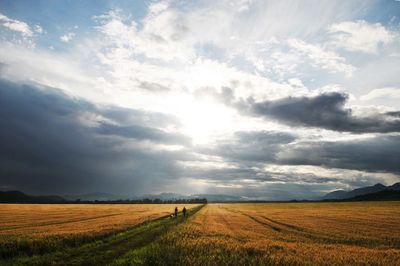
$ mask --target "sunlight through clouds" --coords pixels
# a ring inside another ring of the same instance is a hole
[[[288,188],[281,198],[303,196],[308,188],[316,196],[336,188],[348,188],[380,182],[388,184],[399,179],[400,122],[399,103],[400,24],[398,16],[400,5],[394,1],[223,1],[149,1],[127,2],[117,0],[108,2],[89,3],[73,2],[69,8],[54,8],[62,3],[15,10],[13,2],[0,3],[0,116],[1,120],[0,145],[20,155],[11,160],[0,152],[0,165],[7,165],[6,171],[11,174],[0,183],[17,189],[28,177],[32,191],[42,191],[32,180],[36,179],[64,193],[76,186],[86,192],[91,182],[96,182],[96,190],[147,192],[162,191],[176,181],[176,193],[230,193],[240,196],[259,198],[271,188]],[[8,147],[16,139],[25,139],[16,147]],[[66,153],[54,149],[58,144]],[[32,176],[24,177],[30,169]],[[69,186],[59,186],[60,181]]]

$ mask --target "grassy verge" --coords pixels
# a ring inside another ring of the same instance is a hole
[[[180,215],[175,220],[168,217],[164,217],[156,220],[150,221],[125,231],[113,234],[102,238],[98,238],[84,244],[75,246],[61,246],[59,242],[55,247],[51,248],[52,252],[34,254],[31,256],[24,254],[11,258],[0,260],[0,265],[105,265],[113,263],[117,259],[127,253],[141,248],[149,244],[167,233],[173,227],[187,219]],[[192,215],[204,206],[202,205],[189,211]]]

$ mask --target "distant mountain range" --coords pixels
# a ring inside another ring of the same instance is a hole
[[[65,202],[65,199],[59,196],[34,196],[25,194],[19,191],[6,191],[4,192],[0,191],[0,203],[60,203]]]
[[[38,196],[28,195],[18,191],[0,191],[0,203],[56,203],[71,202],[79,200],[84,201],[109,201],[124,200],[159,199],[163,201],[174,200],[185,200],[206,198],[210,202],[245,202],[249,200],[248,198],[238,196],[219,194],[201,194],[185,195],[173,193],[148,194],[128,196],[105,193],[93,193],[77,195],[53,196]],[[352,200],[356,201],[371,200],[400,200],[400,182],[390,186],[386,186],[379,183],[373,186],[359,188],[349,191],[339,190],[330,192],[318,200]]]
[[[103,201],[122,200],[131,199],[131,197],[124,195],[119,195],[107,193],[95,192],[97,193],[92,193],[73,195],[63,195],[63,199],[64,198],[70,201],[80,200],[83,201],[94,201],[96,200]]]
[[[369,198],[367,197],[363,197],[361,196],[372,194],[376,194],[377,195],[373,196],[377,199],[381,196],[386,196],[390,194],[391,193],[382,193],[379,192],[389,191],[400,191],[400,182],[399,182],[390,186],[386,186],[379,183],[373,186],[364,187],[355,189],[350,191],[339,190],[331,192],[325,195],[322,199],[325,200],[335,200],[353,199],[357,199]],[[393,195],[397,193],[392,193]],[[381,194],[377,194],[375,193],[379,193]]]
[[[400,200],[400,190],[385,190],[379,192],[362,195],[357,196],[350,199],[348,200],[355,201],[385,201],[385,200],[389,201]]]

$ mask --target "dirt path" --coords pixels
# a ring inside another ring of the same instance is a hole
[[[22,257],[9,261],[0,261],[0,265],[86,265],[108,265],[126,253],[138,249],[151,243],[166,233],[178,224],[185,222],[186,218],[179,215],[178,218],[171,219],[170,217],[165,217],[144,223],[131,229],[103,239],[88,243],[78,247],[68,248],[40,256],[26,257]],[[205,205],[191,209],[190,214],[193,215]]]

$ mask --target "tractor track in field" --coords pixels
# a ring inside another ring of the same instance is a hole
[[[124,213],[117,213],[115,214],[110,214],[98,216],[83,218],[75,219],[60,221],[48,222],[44,223],[34,224],[25,225],[9,227],[2,229],[2,231],[7,231],[24,228],[25,229],[31,228],[42,227],[48,226],[65,224],[82,222],[87,221],[116,216],[123,214]]]
[[[303,228],[293,225],[280,222],[265,216],[266,215],[261,215],[258,217],[252,216],[248,214],[238,210],[234,210],[229,208],[222,207],[228,211],[240,214],[265,227],[272,230],[277,233],[285,233],[294,234],[302,238],[306,241],[311,241],[312,243],[319,242],[317,243],[333,244],[354,245],[358,246],[369,247],[379,245],[384,245],[386,242],[380,242],[372,241],[371,243],[367,243],[362,239],[348,239],[326,235],[325,234],[313,232]],[[262,218],[263,220],[259,219]]]
[[[0,260],[0,265],[14,266],[31,265],[50,265],[54,266],[75,265],[75,266],[108,265],[114,262],[114,261],[128,252],[141,248],[153,242],[172,229],[177,225],[186,221],[186,219],[180,215],[176,218],[172,219],[168,215],[160,218],[148,221],[122,232],[75,247],[66,248],[42,255],[26,256],[18,257],[6,260]],[[202,205],[189,210],[191,217],[205,205]]]

